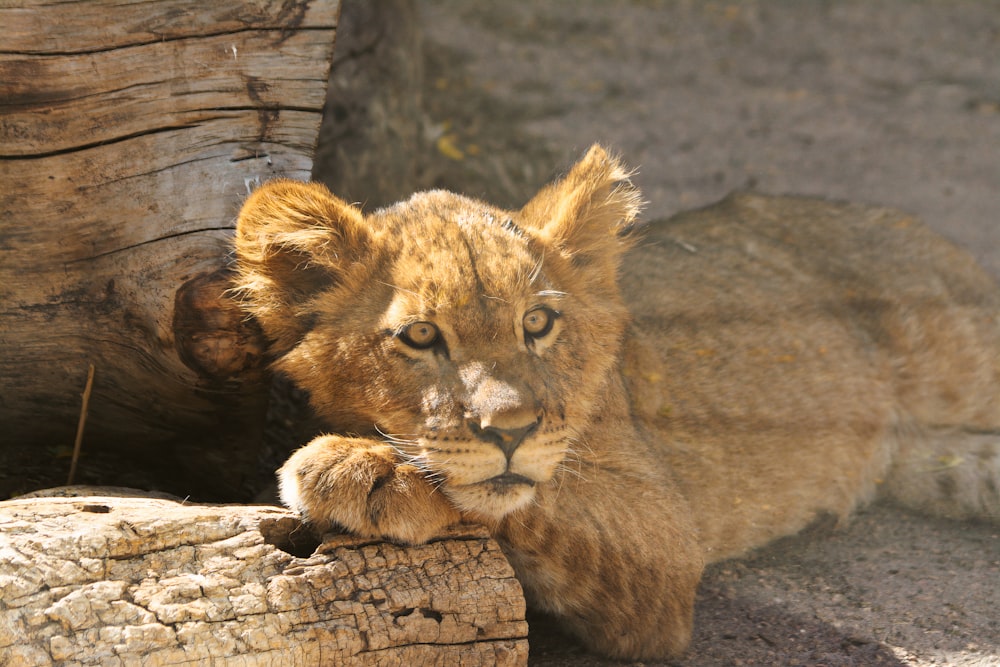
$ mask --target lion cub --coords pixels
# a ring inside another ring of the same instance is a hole
[[[336,525],[354,532],[409,543],[427,541],[449,524],[467,520],[484,524],[503,546],[531,602],[556,615],[592,649],[633,660],[677,655],[689,644],[695,591],[704,563],[734,556],[804,527],[822,513],[844,516],[880,491],[916,509],[956,518],[1000,519],[1000,290],[967,256],[903,213],[803,199],[739,195],[702,210],[637,228],[640,199],[621,164],[596,145],[563,177],[516,212],[443,191],[421,192],[403,203],[365,215],[319,185],[277,180],[252,193],[239,216],[236,245],[242,301],[272,341],[276,367],[309,392],[314,409],[339,434],[319,437],[295,453],[280,471],[282,499],[321,530]]]

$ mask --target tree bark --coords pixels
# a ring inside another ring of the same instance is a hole
[[[437,542],[408,548],[340,535],[330,536],[319,546],[290,511],[268,506],[193,506],[162,499],[93,496],[85,497],[18,499],[0,503],[0,665],[196,665],[200,664],[277,665],[524,665],[528,656],[522,591],[497,544],[478,528],[464,526]]]
[[[308,180],[321,119],[339,8],[338,0],[239,0],[235,2],[84,0],[54,3],[37,0],[13,0],[0,5],[0,416],[6,446],[36,447],[73,442],[88,365],[97,367],[85,443],[98,442],[115,457],[157,462],[160,468],[188,466],[189,486],[175,490],[211,498],[234,498],[254,457],[266,400],[261,369],[266,346],[258,331],[223,294],[228,285],[225,267],[238,206],[255,183],[278,175]],[[195,463],[192,451],[206,454]]]

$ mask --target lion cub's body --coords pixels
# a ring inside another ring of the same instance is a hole
[[[560,617],[592,647],[618,657],[677,655],[689,641],[694,593],[704,562],[732,556],[800,529],[823,513],[841,516],[882,489],[912,507],[952,517],[1000,519],[1000,290],[967,256],[897,212],[806,200],[745,195],[644,228],[637,246],[631,229],[638,198],[618,164],[596,147],[562,180],[545,189],[520,212],[507,212],[449,193],[427,193],[367,217],[315,185],[275,182],[254,193],[241,214],[237,242],[243,299],[273,341],[277,367],[310,392],[315,409],[343,436],[323,436],[296,453],[281,471],[283,498],[321,528],[332,524],[391,539],[421,541],[458,519],[485,523],[502,543],[532,602]]]

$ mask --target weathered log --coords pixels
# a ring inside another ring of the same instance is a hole
[[[266,399],[261,370],[265,346],[257,329],[222,297],[230,238],[238,206],[254,183],[277,175],[308,179],[322,114],[339,6],[338,0],[239,0],[235,2],[82,0],[54,3],[38,0],[0,2],[0,420],[5,446],[33,447],[73,442],[88,365],[97,367],[85,441],[164,468],[188,465],[189,485],[176,491],[215,498],[235,497],[254,456]]]
[[[497,544],[479,529],[470,526],[423,546],[407,548],[340,535],[330,536],[318,547],[293,514],[277,507],[189,505],[162,499],[95,496],[12,500],[0,503],[0,665],[193,665],[204,664],[273,665],[517,665],[527,663],[527,633],[521,589]]]

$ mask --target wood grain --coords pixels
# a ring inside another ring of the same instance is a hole
[[[6,445],[31,446],[72,443],[88,364],[97,367],[86,440],[142,457],[144,448],[164,462],[185,457],[170,444],[181,441],[188,450],[201,442],[226,462],[222,471],[195,466],[189,488],[175,491],[219,498],[235,492],[253,458],[265,400],[262,382],[263,342],[242,331],[217,345],[246,344],[246,350],[225,353],[243,362],[193,363],[174,329],[175,322],[210,322],[209,334],[185,328],[184,335],[204,338],[218,332],[217,319],[175,315],[176,294],[187,281],[201,281],[225,268],[237,206],[256,183],[275,176],[308,179],[318,134],[339,8],[337,0],[247,0],[225,4],[175,0],[152,2],[101,0],[53,3],[23,0],[0,5],[0,420]]]

